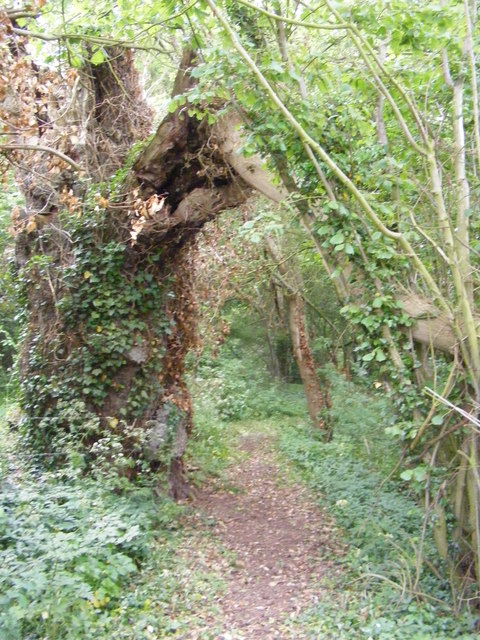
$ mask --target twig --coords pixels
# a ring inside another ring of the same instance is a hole
[[[474,425],[480,428],[480,421],[474,416],[466,411],[455,405],[445,398],[428,387],[423,388],[427,394],[430,395],[446,406],[452,409],[461,415]]]
[[[43,145],[25,144],[0,144],[0,151],[5,150],[5,151],[14,150],[28,150],[37,151],[41,152],[48,153],[55,155],[71,166],[78,172],[82,172],[85,170],[71,158],[60,151]]]

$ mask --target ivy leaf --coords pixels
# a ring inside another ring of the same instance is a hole
[[[371,317],[367,316],[361,320],[361,324],[367,328],[367,329],[373,326],[374,324],[374,319]]]

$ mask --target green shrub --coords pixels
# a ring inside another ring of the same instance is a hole
[[[108,461],[98,457],[94,473],[85,478],[73,447],[67,462],[55,472],[45,472],[44,465],[35,466],[39,456],[19,447],[18,430],[8,431],[6,415],[18,413],[17,408],[0,407],[0,434],[3,444],[0,456],[0,640],[112,640],[150,640],[187,632],[197,619],[197,609],[207,606],[221,587],[218,577],[203,564],[204,544],[184,555],[181,550],[192,544],[194,534],[185,524],[186,507],[160,496],[158,489],[167,483],[162,475],[142,476],[144,484],[120,482],[108,468]],[[205,411],[204,426],[193,440],[195,461],[214,460],[223,449],[224,461],[228,454],[222,423],[211,419]],[[197,621],[200,629],[203,624],[201,616]]]

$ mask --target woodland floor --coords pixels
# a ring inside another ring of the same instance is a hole
[[[213,547],[221,548],[223,560],[217,569],[224,588],[216,600],[216,615],[203,621],[214,633],[211,637],[220,640],[266,640],[292,638],[299,640],[306,638],[295,624],[298,614],[315,604],[325,592],[325,578],[330,583],[338,571],[331,559],[335,546],[342,546],[335,539],[335,528],[330,518],[320,508],[308,492],[275,457],[270,435],[249,433],[240,438],[238,459],[229,466],[221,482],[204,487],[197,495],[194,505],[194,527],[200,537],[196,544],[201,544],[202,528],[208,527]],[[182,639],[201,637],[193,629],[191,635],[182,634]]]

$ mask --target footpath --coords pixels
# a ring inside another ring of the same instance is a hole
[[[214,540],[231,560],[223,565],[221,579],[225,587],[216,600],[216,622],[210,621],[217,631],[211,636],[217,640],[268,640],[294,638],[298,640],[305,638],[295,621],[299,615],[320,600],[325,589],[325,582],[333,579],[338,570],[330,559],[335,548],[334,526],[331,520],[314,501],[304,486],[290,477],[288,470],[276,460],[271,439],[269,435],[248,433],[239,438],[241,455],[227,470],[219,486],[204,487],[198,494],[194,503],[196,526],[208,526]]]

